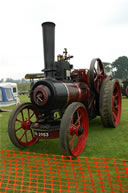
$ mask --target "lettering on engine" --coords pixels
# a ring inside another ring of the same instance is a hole
[[[34,136],[43,137],[49,137],[49,133],[47,132],[37,132],[37,130],[34,134],[36,135]]]

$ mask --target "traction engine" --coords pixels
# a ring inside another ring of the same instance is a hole
[[[76,157],[82,152],[86,144],[88,134],[89,120],[95,118],[96,116],[100,116],[104,127],[117,127],[120,121],[121,111],[121,89],[118,80],[112,80],[105,74],[102,62],[99,58],[94,58],[91,62],[89,70],[85,69],[73,69],[73,65],[69,61],[73,56],[68,55],[67,49],[65,47],[63,54],[57,56],[57,61],[54,60],[55,40],[55,24],[51,22],[46,22],[42,24],[44,49],[44,61],[45,67],[42,74],[43,78],[34,83],[30,91],[30,103],[25,103],[21,104],[14,109],[9,119],[8,130],[9,136],[13,144],[18,147],[21,148],[35,144],[40,139],[47,139],[60,138],[60,144],[64,155]]]

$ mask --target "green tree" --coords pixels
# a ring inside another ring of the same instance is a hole
[[[111,75],[112,77],[112,64],[107,62],[103,62],[104,69],[106,74],[109,76]]]
[[[128,57],[124,56],[120,57],[113,62],[112,65],[112,69],[116,69],[115,70],[113,74],[114,79],[115,78],[124,79],[128,79]]]

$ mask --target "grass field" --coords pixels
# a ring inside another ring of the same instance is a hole
[[[41,192],[48,192],[46,193],[55,192],[86,192],[91,193],[110,192],[114,192],[118,193],[123,192],[127,192],[128,188],[127,171],[127,162],[121,160],[109,159],[110,158],[115,158],[119,159],[121,158],[128,159],[128,99],[123,97],[122,104],[122,114],[120,123],[118,127],[114,129],[106,128],[103,127],[99,116],[89,123],[89,133],[86,146],[84,150],[81,155],[80,159],[72,160],[65,159],[63,156],[56,156],[58,155],[62,155],[59,139],[45,140],[39,140],[37,143],[30,147],[28,147],[23,150],[18,151],[16,150],[20,150],[14,146],[10,140],[8,136],[8,120],[11,112],[0,113],[0,152],[1,156],[0,163],[0,192],[12,193],[26,193],[30,192],[34,193]],[[21,96],[20,98],[21,102],[28,102],[29,98],[26,96]],[[11,106],[6,109],[12,109],[16,106]]]
[[[84,150],[80,156],[95,157],[116,158],[123,158],[128,159],[128,99],[124,97],[122,100],[122,112],[121,119],[120,123],[118,127],[114,129],[106,128],[103,127],[99,116],[91,121],[90,120],[89,127],[89,132],[87,141],[86,146]],[[50,140],[39,140],[38,143],[37,143],[30,147],[28,147],[21,151],[29,152],[32,152],[52,154],[60,155],[62,154],[60,146],[60,142],[59,139],[54,139]],[[8,134],[8,121],[10,114],[10,112],[3,112],[5,113],[0,113],[0,149],[19,150],[19,149],[14,146],[10,140]],[[20,96],[21,103],[22,102],[26,102],[30,99],[26,96]],[[16,106],[10,106],[12,107],[8,107],[8,109],[12,109]]]

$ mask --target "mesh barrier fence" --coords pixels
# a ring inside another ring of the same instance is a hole
[[[0,150],[0,192],[19,193],[57,192],[79,192],[94,192],[98,193],[103,192],[128,192],[128,160],[122,159],[116,159],[96,158],[80,157],[75,160],[62,156],[35,153],[14,151],[4,150]]]

